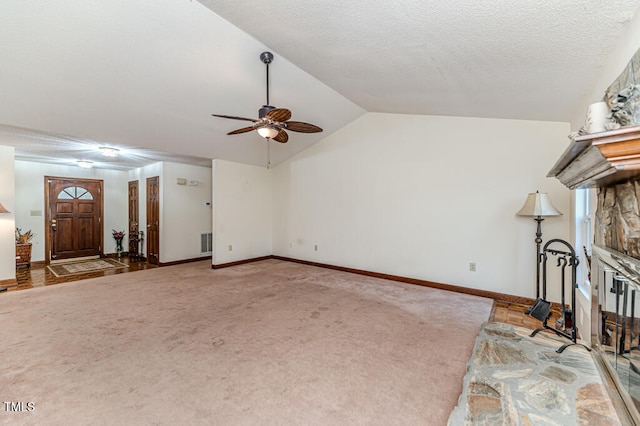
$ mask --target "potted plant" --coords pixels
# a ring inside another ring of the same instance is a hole
[[[29,230],[23,233],[20,228],[16,228],[15,232],[16,250],[16,266],[25,266],[30,267],[30,263],[32,247],[31,241],[35,235]]]

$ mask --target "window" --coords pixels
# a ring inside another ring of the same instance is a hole
[[[89,200],[93,200],[93,196],[87,189],[80,187],[67,187],[60,192],[57,197],[59,199],[74,199]]]
[[[590,291],[590,283],[587,256],[591,256],[591,246],[593,242],[593,228],[592,221],[593,203],[596,197],[593,189],[577,189],[575,195],[575,245],[576,253],[580,261],[577,270],[577,278],[578,288],[582,290],[585,296],[589,297]]]

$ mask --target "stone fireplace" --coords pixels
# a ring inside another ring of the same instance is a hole
[[[640,422],[640,287],[640,50],[638,50],[618,77],[606,90],[603,98],[608,108],[599,109],[610,114],[598,116],[602,123],[594,128],[591,106],[584,127],[571,135],[571,143],[550,171],[547,177],[555,177],[570,189],[597,188],[597,204],[594,225],[594,237],[590,262],[590,282],[585,284],[579,307],[584,310],[589,308],[591,343],[594,352],[615,384],[635,425]]]
[[[640,424],[640,304],[640,126],[631,126],[609,131],[574,136],[570,145],[547,176],[557,178],[570,189],[597,188],[597,203],[594,224],[594,237],[591,256],[591,282],[589,298],[582,298],[584,305],[580,307],[589,313],[590,319],[591,344],[597,357],[617,388],[629,415],[636,423]]]
[[[597,189],[597,207],[595,217],[594,241],[597,245],[618,251],[636,259],[640,259],[640,180],[635,180]]]

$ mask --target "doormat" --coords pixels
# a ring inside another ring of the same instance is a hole
[[[61,264],[49,265],[46,267],[57,277],[103,271],[113,269],[128,268],[128,265],[113,259],[107,258],[95,260],[65,263]]]

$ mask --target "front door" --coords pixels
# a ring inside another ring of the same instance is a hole
[[[146,207],[147,229],[147,252],[148,262],[152,264],[159,264],[159,248],[160,244],[159,239],[159,207],[160,203],[159,196],[159,176],[147,178],[147,198]]]
[[[102,194],[103,182],[99,180],[45,177],[46,203],[45,250],[50,255],[46,257],[47,263],[51,261],[82,257],[102,255],[102,221],[103,209]]]

